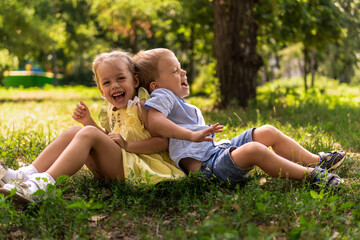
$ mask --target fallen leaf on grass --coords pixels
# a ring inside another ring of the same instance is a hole
[[[236,204],[233,204],[231,205],[233,209],[239,211],[240,210],[240,206]]]
[[[266,182],[266,178],[261,178],[259,181],[260,185],[264,185]]]
[[[95,215],[90,217],[92,218],[90,219],[91,221],[96,223],[101,220],[107,217],[104,215]]]

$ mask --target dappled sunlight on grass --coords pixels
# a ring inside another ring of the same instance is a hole
[[[0,104],[1,108],[0,121],[0,144],[1,156],[10,166],[18,167],[25,163],[31,163],[47,145],[68,128],[74,125],[79,125],[72,117],[73,112],[79,100],[71,100],[51,98],[52,99],[41,99],[41,101],[28,100],[16,101],[6,101]],[[84,99],[92,114],[93,118],[97,121],[97,117],[103,100],[96,101],[89,99]],[[30,96],[34,93],[29,93]],[[61,93],[64,95],[67,93]]]
[[[60,86],[56,87],[49,85],[47,85],[43,88],[34,87],[30,88],[10,88],[0,87],[0,101],[13,101],[36,100],[40,101],[45,100],[71,100],[100,99],[100,95],[99,91],[96,87],[74,86]]]

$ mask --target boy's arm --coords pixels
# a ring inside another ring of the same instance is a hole
[[[151,137],[151,138],[139,141],[126,142],[119,133],[109,133],[108,135],[122,148],[128,152],[140,154],[150,154],[157,153],[168,150],[168,138],[162,137]]]
[[[121,135],[117,133],[109,133],[108,135],[122,148],[128,152],[140,154],[151,154],[160,152],[168,150],[169,143],[168,138],[155,134],[148,129],[148,112],[143,105],[145,101],[141,100],[140,108],[138,110],[138,114],[139,118],[144,124],[145,128],[150,132],[151,138],[139,141],[127,142],[123,139]]]
[[[150,108],[148,115],[149,128],[154,132],[160,135],[165,137],[178,139],[191,141],[195,142],[210,141],[214,140],[209,136],[214,133],[221,132],[223,127],[217,123],[202,130],[198,131],[192,131],[177,125],[170,120],[166,118],[164,114],[154,108]]]

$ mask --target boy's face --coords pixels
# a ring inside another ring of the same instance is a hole
[[[127,108],[128,100],[132,100],[135,96],[136,92],[135,88],[139,86],[139,82],[133,75],[129,70],[125,63],[122,64],[110,62],[101,62],[97,68],[97,74],[99,81],[99,85],[98,87],[103,97],[105,97],[112,105],[118,109]]]
[[[157,88],[165,88],[171,90],[175,95],[181,99],[189,95],[189,86],[187,82],[186,71],[182,70],[179,62],[175,55],[170,53],[165,55],[159,59],[158,64],[159,77],[155,83]]]

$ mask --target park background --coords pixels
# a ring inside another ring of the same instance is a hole
[[[122,183],[107,184],[92,178],[85,170],[72,178],[62,178],[45,201],[23,208],[15,207],[10,198],[0,197],[0,234],[1,238],[29,239],[33,238],[60,239],[315,239],[358,239],[359,233],[360,208],[358,179],[359,175],[360,125],[359,121],[360,47],[359,1],[297,0],[269,0],[259,1],[215,0],[141,1],[137,0],[107,1],[63,0],[1,0],[0,5],[0,81],[2,85],[13,70],[27,71],[36,75],[38,71],[52,72],[51,84],[40,87],[0,87],[0,148],[2,161],[15,168],[33,161],[42,149],[69,126],[77,124],[70,118],[75,104],[82,99],[89,105],[94,118],[99,111],[102,101],[93,81],[90,64],[98,53],[119,48],[133,54],[143,49],[165,47],[174,51],[185,69],[191,86],[191,97],[186,100],[199,106],[203,110],[207,123],[219,122],[225,125],[225,131],[217,136],[217,140],[234,137],[250,127],[272,124],[292,137],[312,152],[329,151],[333,149],[345,149],[348,153],[347,161],[335,172],[346,180],[345,188],[338,192],[314,191],[305,183],[270,178],[258,169],[251,173],[248,183],[244,186],[231,187],[207,181],[196,175],[185,179],[153,186]]]

